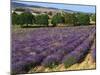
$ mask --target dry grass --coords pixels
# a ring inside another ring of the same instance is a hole
[[[86,57],[83,62],[79,63],[77,63],[68,68],[65,68],[64,64],[60,64],[60,65],[54,68],[50,69],[51,68],[46,68],[42,66],[38,66],[30,70],[29,73],[40,72],[46,72],[59,71],[63,71],[76,70],[82,70],[91,69],[95,69],[96,68],[96,64],[97,63],[93,62],[90,52]]]

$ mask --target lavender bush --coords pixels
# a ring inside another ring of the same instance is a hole
[[[48,67],[52,67],[51,68],[62,63],[63,63],[68,67],[76,63],[82,59],[82,57],[86,56],[86,55],[90,48],[95,36],[95,26],[78,26],[74,27],[63,27],[55,28],[57,27],[51,28],[37,28],[31,29],[33,28],[25,29],[27,28],[19,29],[18,29],[12,32],[12,49],[11,54],[12,52],[11,59],[12,57],[11,62],[12,72],[17,74],[22,73],[26,73],[33,67],[35,67],[41,65]],[[92,53],[94,53],[93,55],[95,58],[95,50],[93,49]]]

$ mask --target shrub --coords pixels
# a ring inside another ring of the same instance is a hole
[[[60,63],[62,56],[63,55],[53,54],[49,56],[48,56],[43,60],[42,65],[46,67],[52,68],[56,66]]]
[[[62,62],[63,62],[66,68],[67,68],[76,63],[77,61],[76,57],[74,56],[76,55],[70,54],[65,56],[64,57],[64,58]]]

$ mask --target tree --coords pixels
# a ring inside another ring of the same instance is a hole
[[[72,14],[73,18],[73,25],[76,26],[77,24],[77,20],[76,13],[74,13]]]
[[[18,26],[19,22],[19,15],[15,12],[13,12],[12,15],[12,24],[15,25],[17,24]]]
[[[16,8],[15,11],[20,11],[24,12],[26,10],[23,8]]]
[[[52,16],[53,13],[50,11],[49,13],[48,11],[48,15]]]
[[[37,15],[35,18],[35,23],[41,25],[46,25],[47,26],[49,22],[48,21],[49,18],[47,14],[40,14],[41,15]]]
[[[66,13],[64,14],[65,24],[72,25],[76,25],[77,24],[77,20],[76,15],[75,13]]]
[[[64,17],[60,14],[58,13],[52,17],[51,22],[53,25],[54,26],[55,26],[60,23],[64,23]]]
[[[81,13],[77,13],[76,16],[77,20],[77,24],[80,25],[89,25],[90,23],[90,18],[89,14]]]
[[[94,14],[92,15],[91,16],[92,21],[96,22],[96,14]]]
[[[19,18],[20,22],[21,26],[22,25],[26,24],[27,27],[30,23],[31,24],[35,23],[35,18],[33,14],[32,16],[32,14],[28,12],[23,12],[25,13],[20,14],[20,20]]]

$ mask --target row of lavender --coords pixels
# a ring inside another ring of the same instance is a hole
[[[72,66],[71,65],[76,63],[85,56],[89,49],[95,36],[95,28],[96,27],[92,26],[80,27],[57,28],[43,28],[37,29],[23,30],[12,33],[12,62],[11,64],[12,68],[12,72],[15,73],[25,73],[29,71],[32,67],[35,67],[39,65],[42,65],[46,67],[50,67],[51,68],[60,64],[60,63],[64,63],[66,67]]]

